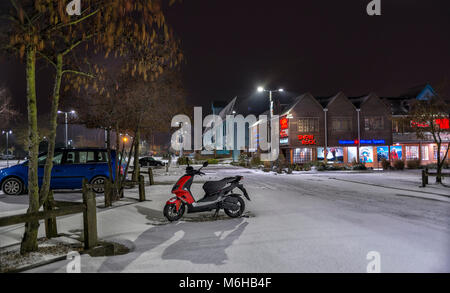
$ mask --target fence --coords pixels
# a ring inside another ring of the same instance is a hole
[[[54,201],[53,192],[51,191],[47,200],[44,204],[44,210],[34,213],[29,213],[9,216],[0,218],[0,227],[8,226],[22,223],[45,220],[45,227],[46,237],[49,238],[57,237],[57,225],[56,218],[63,216],[81,213],[83,213],[83,217],[84,245],[85,249],[90,249],[96,247],[98,242],[97,229],[97,217],[95,193],[89,187],[85,178],[83,181],[83,202],[81,203],[58,201]]]
[[[427,167],[425,170],[422,170],[422,187],[426,187],[427,183],[428,185],[429,183],[428,177],[431,176],[436,176],[437,178],[437,172],[435,173],[430,173]],[[441,173],[441,177],[450,177],[450,173]]]

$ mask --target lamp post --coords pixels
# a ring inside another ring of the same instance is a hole
[[[268,138],[268,143],[271,143],[272,141],[271,130],[271,126],[273,114],[273,93],[276,92],[280,92],[278,93],[284,92],[284,89],[281,88],[277,90],[267,90],[262,87],[258,87],[257,91],[261,93],[264,92],[268,92],[269,94],[270,107],[269,116],[268,133],[269,131]],[[271,171],[273,168],[273,162],[271,162]]]
[[[73,110],[69,112],[58,111],[58,114],[64,114],[65,118],[65,147],[68,148],[68,114],[75,114],[77,113]]]
[[[6,155],[7,163],[7,167],[9,167],[9,150],[8,152],[9,148],[9,135],[12,134],[12,130],[8,130],[10,131],[2,131],[2,134],[6,134]]]
[[[277,90],[267,90],[262,87],[258,87],[257,91],[261,93],[264,92],[268,92],[269,94],[270,107],[269,116],[269,132],[270,142],[271,140],[271,130],[270,128],[271,122],[273,115],[273,93],[276,92],[284,92],[284,89],[281,88]]]

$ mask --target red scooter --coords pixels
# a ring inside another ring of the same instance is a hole
[[[245,210],[245,203],[241,194],[232,193],[236,188],[242,191],[243,195],[250,201],[247,191],[240,182],[244,178],[241,176],[229,177],[219,181],[214,181],[206,182],[203,187],[205,195],[202,199],[196,202],[190,190],[195,175],[205,175],[201,170],[209,165],[206,161],[201,168],[197,170],[188,165],[186,169],[186,174],[182,176],[174,186],[171,192],[177,196],[172,198],[166,203],[164,210],[164,216],[171,222],[180,220],[183,216],[187,208],[187,213],[194,213],[210,211],[216,210],[215,217],[222,208],[230,218],[236,218],[241,216]]]

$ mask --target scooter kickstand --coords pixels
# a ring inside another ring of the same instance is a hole
[[[220,209],[216,209],[214,216],[213,216],[215,220],[217,220],[219,213]]]

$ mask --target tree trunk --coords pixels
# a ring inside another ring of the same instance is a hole
[[[135,143],[134,156],[134,167],[132,181],[138,181],[140,174],[140,165],[139,161],[140,145],[140,130],[138,129],[136,133]]]
[[[119,128],[117,122],[116,125],[115,129],[116,135],[116,158],[114,168],[115,176],[114,185],[113,183],[114,189],[113,187],[114,193],[114,199],[115,201],[119,199],[120,181],[120,174],[119,169],[121,165],[120,161],[121,163],[122,158],[121,157],[119,161],[120,149],[120,143]]]
[[[109,180],[112,184],[114,182],[113,177],[112,155],[111,152],[111,129],[109,126],[106,130],[106,141],[108,157],[108,164],[109,176]],[[111,205],[113,200],[116,196],[115,190],[113,187],[111,192],[107,194],[105,191],[105,197],[109,196],[111,198],[105,199],[105,204],[106,202],[109,207]],[[117,153],[116,156],[117,158]]]
[[[60,91],[63,72],[63,59],[62,54],[57,54],[56,70],[55,81],[52,104],[51,110],[50,127],[50,132],[48,142],[48,149],[46,162],[44,172],[43,181],[40,192],[40,206],[46,201],[48,194],[50,190],[51,174],[53,166],[54,153],[56,142],[57,119],[58,113],[60,95]]]
[[[440,154],[441,150],[441,143],[438,143],[437,146],[437,170],[436,183],[442,183],[442,171],[443,163],[441,163],[441,158]]]
[[[26,72],[28,115],[28,135],[29,151],[28,174],[28,186],[29,204],[28,213],[36,213],[39,209],[39,197],[38,174],[38,158],[39,144],[37,120],[37,109],[36,92],[35,75],[36,53],[36,48],[32,47],[28,47],[26,54]],[[37,251],[38,247],[37,243],[37,239],[39,224],[38,220],[25,223],[25,229],[21,244],[20,253],[23,254],[30,252]]]

